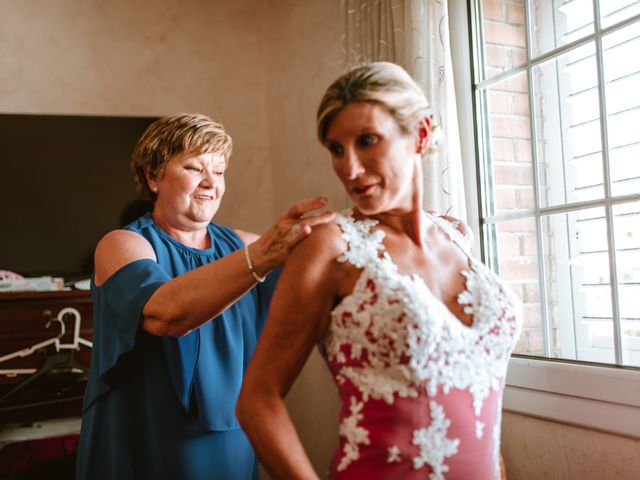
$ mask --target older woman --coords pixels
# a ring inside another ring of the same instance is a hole
[[[317,479],[282,401],[313,347],[318,342],[337,385],[341,401],[339,445],[331,466],[331,479],[447,479],[482,480],[499,478],[500,407],[506,365],[520,329],[519,303],[495,275],[468,253],[468,229],[456,220],[422,211],[422,158],[431,140],[430,107],[422,92],[406,72],[392,63],[367,64],[342,76],[329,87],[318,109],[318,136],[329,151],[333,167],[355,206],[339,215],[333,224],[323,225],[294,250],[284,267],[265,328],[247,372],[238,405],[238,417],[266,467],[276,478]]]
[[[244,372],[262,327],[276,277],[269,272],[282,265],[293,246],[311,233],[313,226],[333,219],[331,212],[302,219],[304,214],[325,204],[321,197],[298,202],[260,237],[211,223],[225,191],[224,176],[231,150],[231,140],[221,125],[201,114],[187,114],[161,118],[150,126],[139,141],[131,158],[135,181],[142,196],[153,201],[153,210],[122,229],[108,233],[97,245],[92,290],[94,305],[94,352],[85,396],[77,472],[77,479],[230,479],[257,478],[255,455],[235,417],[234,408]]]

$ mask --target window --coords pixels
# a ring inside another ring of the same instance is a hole
[[[473,86],[478,157],[481,243],[485,262],[505,279],[524,302],[524,330],[515,352],[523,355],[640,368],[640,175],[640,0],[475,0],[470,2],[473,49]]]

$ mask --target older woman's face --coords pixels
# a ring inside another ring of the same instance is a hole
[[[324,144],[331,154],[333,168],[354,203],[361,212],[368,215],[399,209],[411,209],[415,184],[414,179],[416,173],[413,159],[417,151],[417,135],[408,135],[402,131],[393,117],[383,106],[371,103],[358,102],[347,105],[331,122],[328,128]]]
[[[224,176],[226,165],[224,157],[218,153],[212,152],[198,155],[176,155],[167,162],[162,177],[155,180],[149,180],[149,186],[158,190],[154,209],[163,215],[181,224],[205,224],[211,221],[218,209],[225,190],[225,183]]]

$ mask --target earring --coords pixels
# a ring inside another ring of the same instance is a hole
[[[152,191],[155,193],[157,193],[158,189],[157,187],[152,187]]]

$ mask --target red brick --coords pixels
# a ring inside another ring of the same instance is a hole
[[[493,137],[491,139],[491,158],[495,161],[515,161],[515,156],[514,141],[510,139],[497,138]]]
[[[530,140],[526,139],[524,140],[519,140],[515,142],[516,154],[516,161],[521,162],[531,163],[532,161],[531,144]]]
[[[513,114],[525,116],[530,116],[529,103],[528,94],[512,94]]]
[[[501,210],[512,210],[517,207],[517,203],[516,192],[514,188],[502,188],[498,187],[495,191],[495,208],[500,211]]]
[[[507,114],[511,114],[513,109],[512,106],[512,94],[503,92],[493,91],[488,91],[489,110],[492,114],[497,113]]]
[[[501,68],[487,67],[487,78],[490,78],[503,72],[504,70]]]
[[[525,47],[525,29],[521,26],[516,26],[500,23],[488,22],[484,22],[485,40],[488,43],[509,46]]]
[[[527,56],[525,48],[512,48],[510,51],[511,62],[511,66],[515,67],[524,64],[527,60]]]
[[[508,23],[520,25],[524,25],[525,21],[524,9],[524,5],[506,4],[506,19]]]
[[[531,282],[533,283],[528,283],[523,285],[523,302],[528,303],[536,303],[540,301],[540,296],[539,285],[536,281],[535,283]]]
[[[500,277],[506,280],[537,280],[538,274],[537,262],[533,259],[522,257],[516,257],[518,258],[506,259],[499,259]]]
[[[531,354],[535,354],[542,355],[544,350],[543,347],[543,335],[541,329],[532,330],[526,331],[528,346],[528,352]]]
[[[516,195],[516,205],[518,209],[535,208],[534,193],[533,187],[528,188],[521,188],[517,190]]]
[[[494,20],[504,22],[506,19],[506,6],[503,1],[497,0],[484,0],[482,6],[483,19],[488,20]]]
[[[491,132],[493,136],[505,138],[522,139],[526,139],[530,138],[530,122],[528,117],[520,117],[511,115],[491,114]]]
[[[536,237],[533,233],[529,235],[525,235],[520,237],[521,245],[521,251],[522,255],[529,256],[537,256],[537,242]]]
[[[519,240],[517,235],[511,234],[503,234],[498,236],[497,242],[498,244],[498,250],[500,258],[503,259],[513,257],[519,257],[520,255]]]
[[[496,90],[519,93],[528,93],[528,85],[527,76],[525,72],[520,72],[503,81],[502,81],[492,88]]]
[[[504,282],[507,287],[512,290],[515,295],[520,299],[522,300],[524,294],[523,285],[522,283],[518,281],[519,282]]]
[[[541,317],[541,310],[539,304],[528,304],[523,306],[523,328],[540,328],[542,320]]]
[[[514,349],[514,353],[521,354],[527,354],[528,352],[528,343],[526,335],[522,334],[521,334],[516,345]]]
[[[513,164],[507,165],[494,165],[494,180],[497,185],[533,185],[533,175],[532,168],[528,165]]]
[[[516,232],[519,233],[535,233],[535,223],[532,219],[528,218],[526,219],[514,220],[505,222],[501,222],[497,224],[497,229],[498,233]]]
[[[510,48],[498,45],[486,45],[486,58],[487,66],[497,68],[501,70],[511,67],[511,59]]]

